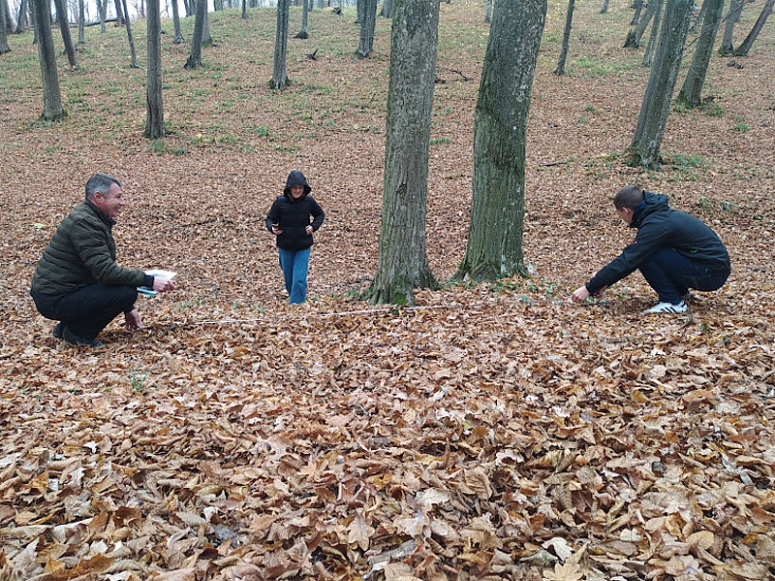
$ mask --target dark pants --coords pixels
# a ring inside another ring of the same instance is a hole
[[[40,314],[49,319],[60,321],[74,334],[81,338],[89,340],[93,339],[119,314],[132,311],[138,294],[136,288],[131,286],[113,286],[94,284],[82,287],[70,294],[58,295],[48,295],[34,292],[30,293]]]
[[[719,271],[710,270],[700,262],[692,259],[672,249],[664,248],[654,253],[639,269],[650,286],[658,293],[660,301],[678,304],[690,289],[702,291],[713,291],[719,289],[726,281],[730,273],[729,268]]]

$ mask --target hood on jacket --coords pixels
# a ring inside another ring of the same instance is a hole
[[[644,201],[634,208],[633,218],[630,224],[630,228],[639,228],[644,218],[654,212],[668,210],[669,206],[667,195],[661,194],[657,194],[650,192],[644,190]]]
[[[305,177],[301,171],[293,170],[289,174],[286,183],[283,194],[288,200],[293,200],[290,194],[290,190],[292,186],[300,185],[304,186],[304,191],[300,199],[302,199],[310,193],[312,189],[308,184]]]

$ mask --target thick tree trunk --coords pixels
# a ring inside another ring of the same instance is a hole
[[[199,69],[202,65],[201,59],[204,25],[206,15],[207,5],[206,0],[198,0],[195,21],[194,31],[191,46],[191,52],[184,66],[187,69]]]
[[[63,41],[70,66],[72,70],[78,70],[78,66],[76,58],[75,49],[69,25],[66,4],[64,0],[53,0],[57,11],[59,25]]]
[[[692,8],[692,0],[669,0],[664,17],[654,62],[643,99],[637,125],[632,142],[628,149],[629,156],[628,165],[635,167],[640,166],[652,168],[658,167],[660,160],[660,151],[675,86],[690,22],[689,16]]]
[[[173,44],[182,44],[184,41],[181,30],[181,25],[177,0],[171,0],[171,5],[173,17],[174,37]]]
[[[482,72],[475,117],[471,216],[466,254],[456,276],[460,278],[466,275],[476,281],[526,274],[523,255],[526,141],[528,116],[536,64],[546,17],[547,0],[498,0],[494,13]]]
[[[719,54],[724,55],[732,54],[733,50],[733,42],[734,26],[739,19],[743,8],[743,0],[731,0],[730,8],[725,19],[726,20],[724,34],[722,40],[721,46],[719,49]]]
[[[147,116],[145,138],[156,139],[163,137],[166,133],[164,118],[162,92],[161,32],[160,9],[160,0],[148,0],[147,8],[148,12],[147,19]]]
[[[48,0],[32,0],[31,5],[33,9],[33,21],[38,42],[37,43],[42,76],[43,96],[43,111],[40,119],[47,121],[58,121],[66,116],[62,103],[57,70],[55,49],[50,26],[51,17]]]
[[[554,72],[557,75],[563,75],[565,71],[565,65],[569,48],[569,43],[572,26],[573,15],[575,3],[575,0],[569,0],[566,16],[566,20],[562,43],[561,51],[557,66]]]
[[[438,44],[439,0],[398,0],[395,5],[391,37],[390,75],[389,79],[385,168],[378,269],[367,295],[371,303],[414,304],[414,290],[418,288],[437,288],[438,284],[430,269],[426,252],[426,229],[428,170],[428,156]]]
[[[707,71],[713,51],[714,44],[723,13],[724,0],[705,0],[703,4],[703,23],[695,52],[677,101],[690,108],[696,107],[702,104],[701,95]]]
[[[369,56],[373,48],[374,35],[375,30],[378,0],[361,0],[363,7],[363,11],[360,30],[359,44],[357,53],[360,57],[365,58]],[[434,0],[425,0],[429,2]]]
[[[767,1],[751,31],[738,48],[734,50],[733,54],[736,56],[747,56],[750,49],[773,10],[773,6],[775,5],[775,0],[767,0]]]
[[[122,5],[123,13],[126,25],[129,46],[130,48],[130,58],[131,56],[130,68],[134,69],[139,68],[136,55],[135,45],[131,28],[130,20],[126,0],[122,0]]]
[[[281,89],[289,85],[290,81],[287,76],[286,60],[287,56],[288,23],[289,19],[289,0],[278,0],[277,5],[277,13],[276,34],[274,56],[273,76],[269,86],[274,89]]]

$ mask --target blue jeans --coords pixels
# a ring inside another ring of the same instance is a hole
[[[136,287],[94,284],[90,284],[79,288],[72,293],[61,295],[49,295],[31,292],[32,297],[40,314],[49,319],[62,322],[72,333],[81,338],[89,340],[93,339],[119,314],[132,311],[138,294]]]
[[[692,259],[670,248],[662,248],[655,253],[638,268],[650,286],[658,293],[660,301],[678,305],[690,289],[705,291],[713,291],[719,289],[726,281],[730,273],[729,268],[719,271],[710,270],[700,262]]]
[[[296,251],[279,248],[279,262],[283,273],[286,291],[288,292],[290,299],[290,304],[300,304],[306,302],[308,267],[311,248]]]

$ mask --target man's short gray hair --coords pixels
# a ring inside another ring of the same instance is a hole
[[[85,199],[90,202],[93,198],[95,193],[99,192],[106,196],[107,195],[112,184],[115,184],[121,187],[120,183],[116,178],[104,173],[98,172],[89,178],[86,184],[85,191]]]
[[[639,205],[644,199],[643,189],[638,186],[630,184],[625,186],[618,191],[615,196],[613,202],[616,209],[620,210],[624,208],[633,209]]]

